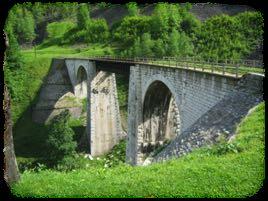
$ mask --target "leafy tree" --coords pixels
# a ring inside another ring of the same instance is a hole
[[[154,45],[152,49],[156,57],[160,58],[164,56],[165,54],[165,46],[162,40],[160,39],[156,39],[158,40],[154,41]]]
[[[77,15],[77,27],[81,29],[86,29],[87,25],[87,23],[90,19],[89,14],[89,6],[86,4],[80,4],[78,8]]]
[[[131,50],[131,56],[138,57],[142,56],[142,52],[141,47],[140,37],[139,37],[136,39],[135,40]]]
[[[151,29],[150,24],[150,17],[146,16],[128,16],[124,18],[119,26],[114,30],[113,35],[113,39],[116,41],[120,42],[123,48],[127,48],[132,46],[133,45],[136,38],[141,36],[143,33],[150,32]]]
[[[136,2],[130,2],[126,4],[126,6],[128,10],[129,16],[135,16],[139,15],[139,10]]]
[[[169,31],[173,31],[171,30],[175,28],[175,29],[180,30],[181,27],[180,26],[182,19],[182,18],[179,11],[180,5],[178,4],[169,4],[167,8],[168,8],[168,21]]]
[[[20,52],[20,48],[18,42],[14,33],[12,21],[8,20],[11,18],[8,18],[5,27],[5,31],[7,35],[9,41],[9,45],[6,50],[6,68],[7,68],[13,71],[18,69],[22,66],[23,62],[22,57]],[[8,16],[11,17],[13,16]]]
[[[166,54],[169,56],[183,56],[190,55],[193,51],[193,47],[190,40],[183,32],[180,33],[175,29],[174,28],[170,35],[167,43],[167,47]]]
[[[73,140],[74,132],[71,128],[68,123],[70,116],[69,112],[70,111],[66,110],[54,117],[49,125],[48,138],[46,142],[48,147],[48,156],[51,161],[55,164],[60,163],[66,159],[64,158],[69,158],[75,154],[75,150],[77,145],[75,141]]]
[[[179,36],[180,38],[178,31],[175,29],[173,29],[169,37],[169,39],[167,43],[167,48],[166,52],[168,56],[178,56],[179,52],[179,48],[178,44],[180,39]]]
[[[90,21],[87,25],[87,34],[85,37],[86,42],[90,42],[95,43],[97,42],[102,43],[106,42],[109,36],[109,29],[107,23],[105,19],[98,19],[96,20]]]
[[[151,39],[151,35],[148,33],[144,33],[141,38],[141,46],[140,44],[141,50],[141,55],[145,57],[152,57],[153,55],[152,49],[153,43],[153,41]]]
[[[248,55],[251,51],[255,49],[256,45],[259,44],[262,39],[263,27],[263,19],[259,12],[247,12],[233,17],[225,15],[215,16],[210,18],[203,23],[199,31],[196,35],[195,43],[196,45],[196,51],[204,58],[221,59],[219,60],[230,59],[240,59]]]
[[[151,24],[152,26],[151,31],[153,40],[154,39],[161,38],[163,41],[167,40],[168,36],[169,22],[169,18],[168,7],[167,3],[159,3],[156,5],[151,18],[152,18]]]
[[[11,19],[13,28],[16,35],[19,43],[21,44],[26,42],[31,43],[34,39],[36,35],[35,32],[35,22],[32,13],[25,8],[27,7],[24,7],[28,4],[19,5],[19,4],[13,7],[10,12],[14,14],[12,14],[14,18],[15,19]]]

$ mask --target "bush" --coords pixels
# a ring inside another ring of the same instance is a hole
[[[203,58],[207,59],[209,58],[222,60],[227,59],[241,59],[247,56],[251,51],[255,49],[262,39],[263,27],[263,19],[260,13],[256,12],[247,12],[232,17],[225,15],[218,16],[214,16],[208,19],[204,22],[196,35],[196,51],[201,54]]]
[[[69,31],[75,27],[75,24],[73,22],[69,21],[63,21],[61,22],[54,22],[50,23],[47,25],[48,41],[49,42],[53,44],[62,44],[64,40],[64,35]]]
[[[113,167],[123,163],[125,163],[126,142],[126,140],[121,140],[118,144],[114,146],[114,147],[109,154],[108,153],[104,159],[105,163],[105,167]]]
[[[52,165],[56,165],[57,163],[61,164],[61,165],[65,163],[66,159],[66,157],[71,157],[75,154],[75,150],[77,145],[77,143],[73,140],[74,132],[71,128],[68,123],[70,116],[69,112],[70,111],[66,110],[54,117],[49,125],[48,132],[47,146],[48,150],[48,159],[51,163]]]
[[[81,166],[81,164],[77,162],[77,160],[75,156],[65,156],[61,161],[59,161],[58,165],[57,163],[56,169],[60,171],[67,171],[80,168]]]
[[[109,30],[108,26],[106,22],[106,20],[102,19],[96,19],[98,20],[93,20],[88,22],[87,25],[87,32],[85,38],[85,42],[90,43],[102,43],[106,42],[109,36]]]

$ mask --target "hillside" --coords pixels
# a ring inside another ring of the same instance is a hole
[[[37,171],[29,170],[25,171],[21,176],[22,178],[20,182],[12,186],[12,193],[19,197],[122,197],[218,197],[243,197],[252,196],[258,192],[263,185],[264,173],[264,110],[265,106],[262,102],[246,117],[238,127],[236,138],[230,143],[221,143],[212,147],[196,150],[189,154],[178,159],[171,160],[145,167],[132,167],[128,165],[120,164],[111,168],[103,167],[101,160],[88,160],[84,168],[75,170],[70,172],[60,172],[52,170],[45,170],[40,166]]]
[[[221,4],[201,3],[192,4],[192,6],[190,12],[193,14],[200,20],[203,21],[206,19],[215,15],[226,14],[231,16],[237,14],[241,12],[250,11],[255,11],[252,7],[244,5],[235,5]],[[110,8],[101,9],[96,7],[92,10],[91,15],[92,18],[104,18],[107,22],[109,26],[113,25],[116,22],[120,20],[125,16],[128,14],[127,9],[124,5],[122,5],[118,4]],[[139,5],[140,11],[141,9],[141,14],[146,15],[151,15],[155,6],[154,4],[146,4],[144,5]],[[180,4],[184,6],[184,3]]]

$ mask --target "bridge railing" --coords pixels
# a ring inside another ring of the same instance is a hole
[[[251,72],[258,73],[264,73],[263,61],[257,60],[232,60],[216,61],[200,59],[201,58],[187,57],[182,58],[174,57],[166,57],[160,58],[150,57],[126,57],[118,56],[106,55],[104,56],[94,56],[93,59],[107,60],[119,62],[129,62],[145,64],[149,64],[181,68],[191,69],[209,72],[215,73],[228,74],[235,74],[236,77],[245,73]]]

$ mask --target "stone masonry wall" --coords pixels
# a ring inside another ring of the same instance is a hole
[[[148,87],[156,80],[163,82],[170,90],[173,95],[179,110],[180,118],[181,119],[180,132],[182,133],[192,126],[201,116],[207,112],[227,95],[233,92],[235,87],[240,79],[232,77],[184,69],[167,68],[163,67],[157,67],[150,65],[137,65],[131,67],[130,71],[129,94],[128,127],[129,133],[128,132],[127,157],[127,161],[132,164],[142,164],[144,160],[141,150],[140,144],[142,143],[143,137],[143,125],[142,118],[143,108],[143,103]]]
[[[220,136],[223,136],[229,140],[233,139],[237,125],[241,120],[245,116],[246,116],[249,110],[258,104],[263,100],[263,94],[262,90],[263,86],[263,76],[251,74],[247,74],[239,81],[233,92],[229,94],[220,101],[212,108],[196,121],[194,125],[193,125],[180,135],[169,145],[161,152],[155,157],[150,159],[153,161],[161,161],[166,160],[172,157],[179,157],[186,154],[194,149],[205,145],[209,145],[218,141]]]

